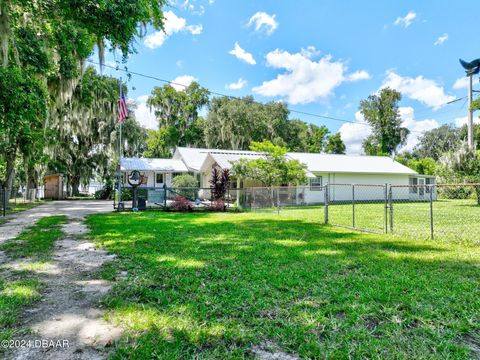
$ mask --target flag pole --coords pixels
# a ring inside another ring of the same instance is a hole
[[[122,179],[121,167],[122,149],[122,122],[124,121],[119,121],[117,117],[117,120],[119,128],[119,141],[118,150],[119,154],[118,169],[118,209],[119,212],[121,209],[121,193],[122,189],[121,185]],[[122,90],[122,78],[120,78],[119,99],[121,98]],[[120,111],[120,109],[117,110]]]

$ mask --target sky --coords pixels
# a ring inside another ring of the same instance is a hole
[[[388,86],[401,92],[400,113],[405,125],[412,131],[404,150],[412,150],[422,132],[449,123],[459,126],[466,122],[467,110],[467,82],[458,58],[469,61],[480,57],[480,43],[478,39],[478,15],[480,11],[480,1],[379,1],[249,0],[175,0],[164,8],[165,32],[148,28],[146,36],[137,39],[135,45],[136,53],[128,57],[128,70],[186,85],[195,80],[211,91],[234,96],[252,95],[259,102],[284,101],[291,111],[290,116],[318,125],[326,125],[332,133],[340,132],[350,154],[361,154],[361,141],[368,135],[370,130],[358,110],[360,100],[378,92],[382,87]],[[154,87],[164,85],[157,80],[134,75],[128,81],[128,96],[137,102],[136,116],[142,125],[151,128],[158,128],[155,118],[146,105],[146,100]],[[113,65],[121,57],[110,52],[106,58],[106,65]],[[126,78],[121,72],[106,68],[102,71],[108,75]],[[343,121],[298,113],[296,111],[339,119]],[[478,75],[474,80],[474,89],[480,89]]]

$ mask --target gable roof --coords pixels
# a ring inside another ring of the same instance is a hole
[[[417,175],[415,171],[386,156],[341,155],[312,153],[300,153],[290,152],[286,154],[291,158],[295,159],[306,165],[309,171],[314,172],[343,173],[381,174],[390,174]]]
[[[143,171],[157,171],[180,172],[188,172],[188,170],[184,163],[180,160],[171,159],[149,158],[121,158],[121,171],[130,171],[134,170]]]
[[[233,156],[239,156],[238,158],[249,156],[258,156],[258,153],[253,151],[235,150],[210,149],[198,148],[177,147],[173,156],[173,158],[179,160],[183,160],[188,169],[192,171],[200,171],[202,165],[207,157],[208,154],[224,155]]]

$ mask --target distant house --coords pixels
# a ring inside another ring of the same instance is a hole
[[[302,189],[302,203],[320,203],[325,200],[324,185],[330,184],[329,200],[334,201],[346,201],[352,198],[351,184],[366,185],[425,185],[434,184],[435,180],[433,176],[422,175],[388,157],[379,156],[342,155],[290,152],[285,155],[291,159],[295,159],[306,165],[308,182]],[[213,168],[224,169],[231,169],[233,163],[243,158],[252,159],[260,158],[265,155],[257,152],[238,150],[206,149],[178,147],[175,151],[172,159],[121,158],[121,170],[124,174],[124,183],[127,187],[126,174],[134,170],[138,170],[144,175],[145,181],[141,186],[155,189],[161,188],[165,185],[171,186],[173,178],[178,175],[187,173],[197,177],[200,188],[208,188],[211,174]],[[406,195],[401,196],[411,199],[421,199],[427,196],[426,188],[406,188]],[[246,179],[232,179],[232,187],[244,188],[261,187],[261,183],[256,182]],[[383,192],[373,190],[360,192],[356,195],[356,199],[375,200],[384,196]]]

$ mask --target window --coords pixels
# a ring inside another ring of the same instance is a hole
[[[314,177],[316,178],[311,178],[309,179],[310,185],[310,190],[315,191],[321,191],[322,189],[322,177]]]
[[[418,183],[418,179],[416,178],[411,178],[409,179],[410,185],[410,193],[412,193],[416,194],[418,191],[418,186],[417,188]]]
[[[156,183],[158,184],[160,184],[164,183],[164,174],[162,173],[156,173]]]

